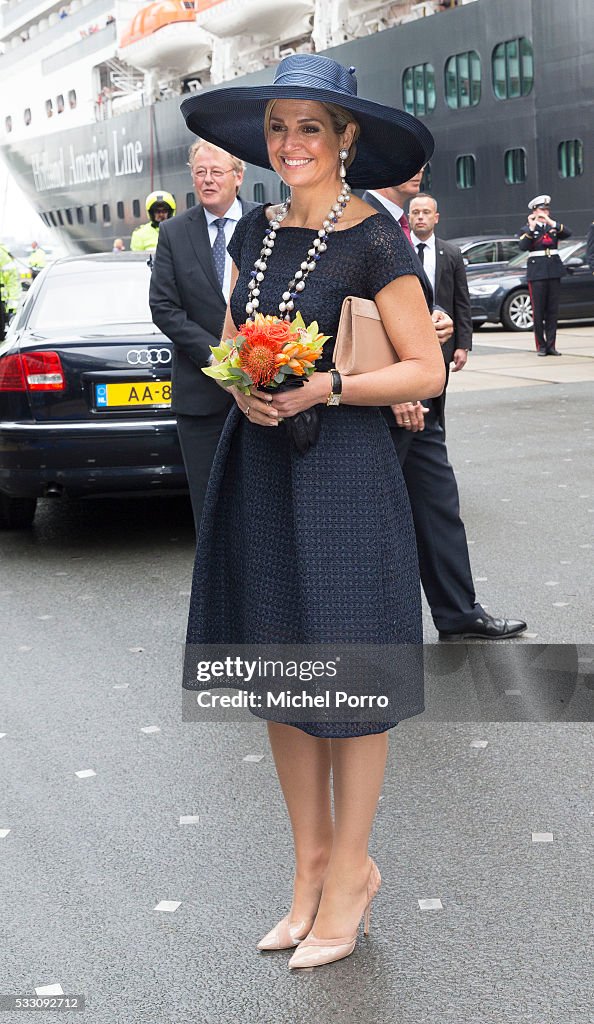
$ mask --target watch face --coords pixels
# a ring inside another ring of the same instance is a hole
[[[341,397],[340,394],[331,394],[327,401],[327,406],[339,406]]]

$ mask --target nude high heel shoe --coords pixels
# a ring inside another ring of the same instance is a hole
[[[313,967],[334,962],[349,956],[355,948],[359,924],[354,933],[349,936],[343,936],[336,938],[318,939],[312,931],[299,945],[289,962],[289,969]],[[381,876],[376,864],[373,860],[367,887],[367,901],[362,916],[364,923],[364,934],[368,935],[370,928],[370,920],[371,904],[381,885]]]
[[[304,920],[291,923],[289,914],[274,926],[257,944],[257,948],[261,950],[279,950],[296,947],[308,933],[313,922],[313,919],[308,922]]]

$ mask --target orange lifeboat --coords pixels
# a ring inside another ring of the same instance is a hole
[[[118,55],[128,63],[143,70],[156,69],[173,70],[182,75],[205,67],[208,56],[212,50],[212,38],[196,24],[194,0],[157,0],[138,11],[123,32],[119,42]]]

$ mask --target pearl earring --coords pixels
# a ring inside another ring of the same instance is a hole
[[[345,162],[348,157],[349,153],[348,149],[344,148],[340,150],[339,155],[341,163],[340,166],[340,175],[343,180],[346,178],[346,169]]]

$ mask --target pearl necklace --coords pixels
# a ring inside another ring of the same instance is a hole
[[[294,301],[304,289],[308,277],[315,269],[322,253],[326,251],[328,235],[332,232],[350,200],[350,187],[344,180],[340,193],[327,216],[304,260],[291,280],[279,303],[279,311],[286,321],[290,321],[290,314],[294,307]],[[276,238],[276,232],[280,224],[286,217],[289,211],[291,201],[289,197],[282,205],[279,212],[266,230],[260,254],[251,272],[251,279],[248,285],[249,295],[245,309],[249,319],[253,319],[259,305],[260,287],[267,269],[267,261],[272,254]]]

